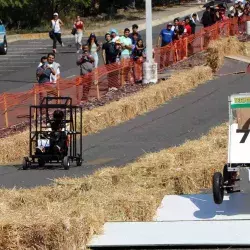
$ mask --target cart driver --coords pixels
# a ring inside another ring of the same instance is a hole
[[[50,124],[51,128],[50,130],[51,132],[49,138],[50,138],[50,142],[48,146],[48,147],[51,153],[52,152],[57,154],[60,153],[64,153],[66,157],[68,150],[68,140],[66,131],[63,131],[64,126],[63,125],[64,112],[60,110],[55,110],[53,113],[53,120]],[[46,145],[41,145],[36,148],[36,152],[37,154],[41,154],[45,152],[45,149]]]
[[[68,143],[66,131],[63,131],[63,124],[64,112],[60,110],[55,110],[53,114],[53,119],[54,119],[51,123],[51,127],[52,131],[50,135],[50,150],[51,148],[54,153],[63,153],[66,155],[67,155],[68,149]]]

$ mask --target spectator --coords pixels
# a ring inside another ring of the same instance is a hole
[[[138,38],[139,36],[139,34],[138,33],[134,33],[133,35],[132,46],[132,54],[136,46],[138,40],[142,40]]]
[[[56,48],[57,40],[61,46],[65,46],[64,45],[61,38],[61,26],[63,26],[64,25],[62,21],[59,19],[58,14],[59,13],[54,13],[53,18],[51,21],[53,36],[53,52],[56,53]]]
[[[53,83],[57,83],[57,81],[60,77],[60,64],[56,62],[55,61],[55,54],[53,53],[49,53],[47,57],[47,59],[49,66],[55,70],[56,74],[51,74],[51,79],[49,80]]]
[[[144,47],[142,39],[138,39],[137,43],[136,44],[135,48],[133,52],[133,59],[135,60],[135,64],[133,70],[135,82],[141,82],[142,80],[142,68],[143,58],[145,58],[146,57],[145,52],[145,47]]]
[[[130,33],[129,37],[132,41],[133,44],[136,44],[136,41],[134,41],[134,34],[137,34],[138,38],[138,39],[142,39],[140,34],[138,32],[138,28],[139,28],[137,24],[133,24],[132,27],[132,33]]]
[[[122,50],[122,45],[120,41],[121,40],[117,40],[115,43],[115,47],[117,55],[116,56],[116,62],[120,62]]]
[[[46,63],[47,63],[47,58],[48,57],[44,56],[43,57],[42,56],[39,64],[37,68],[37,69]],[[39,78],[37,75],[37,80],[39,83]]]
[[[113,42],[112,42],[110,33],[106,33],[105,36],[105,40],[107,41],[103,44],[102,49],[102,54],[103,60],[105,65],[112,63],[110,59],[111,55],[110,57],[110,47],[113,46],[113,49],[115,47]]]
[[[201,21],[204,27],[205,28],[210,26],[214,23],[213,22],[211,14],[211,10],[210,7],[206,7],[206,10],[203,14]]]
[[[198,17],[196,13],[194,13],[191,15],[190,22],[191,30],[191,34],[195,34],[196,26],[197,20],[198,22]]]
[[[185,17],[185,28],[184,26],[185,30],[184,33],[187,35],[191,35],[192,33],[192,29],[190,23],[190,18],[189,17]]]
[[[135,48],[133,52],[133,57],[136,61],[137,60],[141,58],[145,57],[145,47],[144,47],[142,39],[138,39],[137,43],[136,44]]]
[[[229,8],[229,12],[228,16],[229,18],[233,18],[235,15],[235,10],[234,6],[232,6]]]
[[[130,31],[127,27],[124,31],[124,37],[123,35],[120,39],[122,50],[121,55],[121,59],[126,59],[130,58],[131,53],[132,49],[132,41],[129,37]]]
[[[215,22],[222,21],[222,18],[219,12],[218,6],[215,10],[215,14],[214,19]]]
[[[200,23],[200,21],[199,17],[197,13],[192,13],[190,16],[190,20],[197,24],[199,21]]]
[[[47,62],[47,56],[43,56],[43,58],[42,56],[39,64],[38,67],[39,67],[46,62]]]
[[[39,84],[46,83],[50,83],[51,81],[51,74],[55,75],[56,73],[56,71],[47,63],[49,62],[44,61],[37,69],[36,75],[37,75],[38,82]]]
[[[94,67],[94,61],[95,61],[93,56],[89,53],[89,48],[86,44],[84,47],[83,45],[83,52],[81,57],[77,61],[77,65],[80,66],[80,75],[86,75],[88,73],[93,71]]]
[[[112,42],[112,40],[109,32],[105,35],[106,43],[103,44],[102,48],[102,52],[104,63],[104,64],[108,65],[107,64],[115,63],[117,61],[117,57],[120,52],[120,50],[115,47],[117,47],[116,43]],[[117,43],[119,41],[118,39]]]
[[[184,31],[184,27],[180,22],[178,18],[175,18],[174,20],[174,24],[171,29],[173,32],[174,30],[174,40],[179,40],[182,35],[183,35]]]
[[[87,43],[90,53],[94,59],[94,67],[97,68],[98,66],[99,59],[98,56],[98,51],[99,51],[101,46],[100,46],[94,33],[93,33],[91,34],[90,34],[89,38],[87,42]]]
[[[116,29],[111,29],[110,34],[111,34],[112,42],[115,42],[120,39],[120,38]]]
[[[166,29],[162,29],[158,39],[158,45],[160,48],[160,41],[161,43],[161,47],[163,47],[167,45],[173,41],[174,35],[174,31],[172,29],[172,25],[170,22],[168,25],[167,23],[167,27]]]
[[[82,42],[83,32],[85,31],[84,22],[82,21],[81,20],[80,16],[77,16],[76,21],[74,23],[74,27],[76,30],[75,37],[75,41],[77,52],[78,53],[79,53],[82,46]]]

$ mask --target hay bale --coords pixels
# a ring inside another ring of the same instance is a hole
[[[207,65],[211,67],[214,73],[215,72],[223,65],[225,55],[237,55],[235,54],[245,55],[247,54],[246,43],[243,43],[239,41],[237,37],[227,37],[225,38],[220,38],[222,39],[212,41],[209,45],[207,51]]]

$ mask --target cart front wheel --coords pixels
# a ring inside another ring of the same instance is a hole
[[[62,164],[64,169],[67,170],[69,170],[70,166],[70,164],[68,156],[65,156],[63,159],[63,164]]]
[[[24,156],[22,164],[22,168],[23,170],[27,170],[29,166],[29,160],[26,156],[25,158]]]
[[[216,172],[213,177],[213,194],[214,202],[217,204],[221,204],[223,201],[224,196],[223,177],[221,173],[220,172]]]

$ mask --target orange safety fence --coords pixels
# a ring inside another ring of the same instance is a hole
[[[79,104],[93,98],[99,99],[108,92],[109,88],[120,88],[126,84],[133,84],[138,81],[141,81],[143,76],[143,60],[126,59],[119,62],[107,65],[103,65],[94,70],[90,73],[70,79],[59,79],[57,84],[35,84],[31,90],[25,92],[15,93],[4,93],[0,95],[0,111],[1,115],[0,124],[0,128],[5,128],[28,121],[29,115],[29,105],[38,105],[43,97],[48,95],[57,96],[68,96],[72,98],[74,104]],[[230,19],[222,22],[218,22],[212,26],[199,30],[196,34],[184,37],[164,47],[154,49],[154,57],[155,61],[158,65],[158,71],[160,72],[164,70],[169,66],[207,48],[210,41],[218,39],[221,37],[233,36],[246,32],[246,21],[250,20],[250,17],[240,21],[236,18]]]

